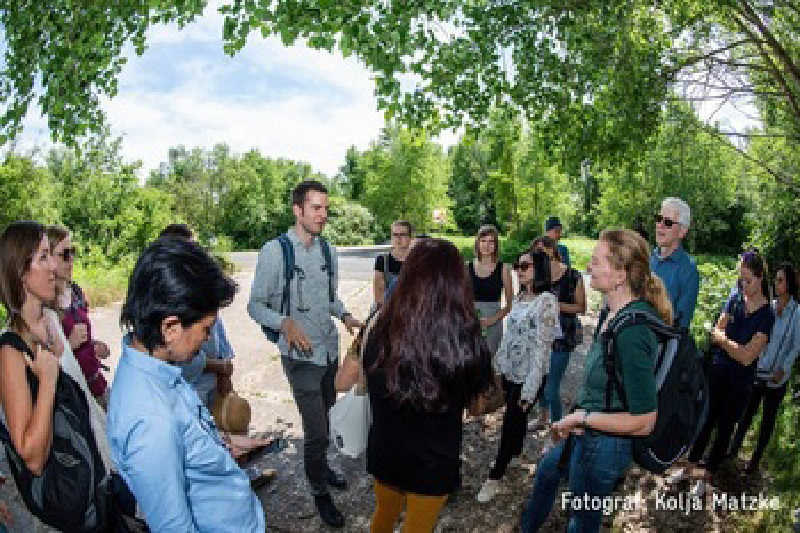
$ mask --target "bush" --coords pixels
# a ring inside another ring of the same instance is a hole
[[[220,235],[213,238],[212,237],[211,248],[215,253],[225,253],[233,251],[234,247],[234,243],[233,239],[228,236],[224,235]]]
[[[738,274],[735,267],[735,259],[727,256],[701,256],[696,257],[700,276],[700,289],[693,319],[690,329],[699,349],[704,350],[708,347],[708,335],[704,328],[706,323],[714,323],[738,278]]]
[[[341,197],[329,197],[330,206],[329,219],[324,232],[324,236],[337,246],[369,245],[375,242],[377,235],[377,227],[375,218],[366,207]]]
[[[75,281],[81,286],[93,307],[103,306],[124,299],[127,289],[128,280],[136,258],[132,255],[117,262],[112,262],[100,253],[99,248],[93,248],[76,262],[73,276]]]

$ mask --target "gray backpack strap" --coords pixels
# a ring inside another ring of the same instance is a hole
[[[320,244],[325,262],[325,266],[328,274],[329,296],[329,300],[331,303],[335,301],[334,278],[334,266],[332,260],[332,256],[329,243],[324,237],[320,237]]]

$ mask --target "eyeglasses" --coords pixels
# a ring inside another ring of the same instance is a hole
[[[394,238],[400,238],[409,237],[409,233],[394,233],[394,232],[390,235]]]
[[[655,214],[654,219],[657,224],[659,223],[663,223],[663,224],[666,228],[670,228],[674,225],[676,224],[680,224],[679,222],[668,218],[663,216],[660,214]]]
[[[64,260],[64,261],[68,262],[72,261],[75,257],[77,252],[75,247],[71,247],[69,248],[65,248],[61,253],[55,254]]]
[[[512,265],[514,270],[517,270],[521,272],[525,272],[526,271],[534,265],[530,262],[526,262],[522,261],[524,262],[516,262]]]

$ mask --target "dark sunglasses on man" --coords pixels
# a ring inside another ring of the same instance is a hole
[[[679,222],[665,217],[660,214],[656,214],[654,217],[655,223],[661,223],[667,228],[671,228],[673,225],[680,224]]]
[[[64,248],[66,249],[56,255],[61,258],[66,262],[71,262],[75,257],[77,252],[75,247]]]

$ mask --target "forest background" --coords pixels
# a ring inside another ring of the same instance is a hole
[[[205,1],[118,2],[111,6],[62,0],[34,3],[13,0],[0,9],[4,50],[0,83],[0,143],[6,151],[0,166],[0,226],[21,218],[69,226],[81,250],[76,276],[99,304],[121,298],[133,260],[167,223],[186,222],[198,231],[201,241],[218,253],[258,248],[293,223],[288,192],[303,179],[319,179],[331,190],[331,216],[325,235],[339,246],[386,242],[392,219],[408,219],[420,230],[452,237],[469,258],[469,239],[483,223],[495,224],[503,235],[503,260],[512,260],[542,229],[545,218],[557,214],[578,249],[577,266],[583,268],[593,239],[606,227],[653,228],[653,216],[665,196],[680,196],[692,206],[693,223],[686,243],[702,271],[701,295],[692,330],[703,344],[702,324],[714,318],[735,280],[736,255],[747,245],[759,246],[773,269],[782,260],[800,261],[800,3],[793,1],[546,2],[455,1],[330,3],[324,0],[233,1],[218,8],[226,19],[222,42],[226,52],[236,54],[254,32],[357,58],[373,71],[378,102],[387,124],[366,150],[348,149],[337,174],[325,176],[303,161],[264,155],[257,150],[235,153],[228,145],[164,147],[164,161],[154,170],[120,156],[123,139],[113,137],[97,96],[115,97],[125,46],[133,45],[139,55],[146,49],[146,29],[161,23],[189,24],[206,9]],[[799,507],[800,453],[797,404],[785,402],[768,462],[788,508]],[[21,150],[15,144],[34,96],[58,147]],[[697,115],[701,106],[740,105],[758,118],[759,126],[742,130]],[[461,133],[454,145],[444,147],[434,142],[439,131],[454,128]],[[786,518],[756,516],[751,527],[773,530]],[[434,209],[446,214],[434,222]]]

